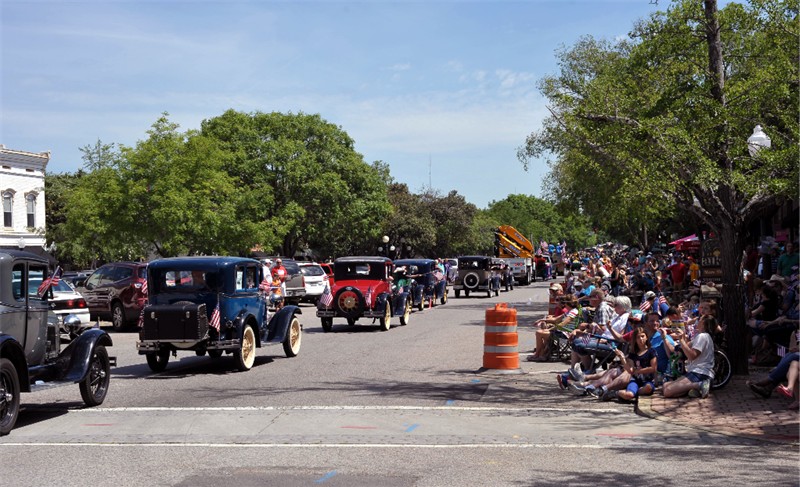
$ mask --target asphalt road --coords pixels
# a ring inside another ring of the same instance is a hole
[[[626,485],[743,485],[757,482],[769,485],[798,485],[798,451],[786,447],[709,433],[636,416],[632,406],[577,397],[559,390],[553,377],[564,365],[521,362],[521,374],[482,373],[484,310],[502,301],[518,308],[520,350],[531,350],[534,332],[527,325],[546,310],[546,284],[538,283],[495,297],[451,298],[448,304],[413,314],[409,325],[400,327],[397,317],[391,330],[383,333],[370,321],[351,328],[337,319],[332,333],[323,333],[313,307],[302,307],[303,341],[299,357],[286,358],[280,345],[260,348],[254,369],[237,373],[231,357],[213,359],[180,352],[163,373],[153,374],[135,350],[136,333],[112,333],[117,363],[106,402],[99,408],[83,409],[77,385],[25,395],[17,429],[0,440],[0,486],[76,485],[295,486],[305,485],[428,486],[619,484]]]

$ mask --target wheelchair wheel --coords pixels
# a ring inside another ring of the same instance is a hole
[[[714,377],[711,382],[711,389],[718,389],[724,387],[730,380],[732,374],[731,369],[731,364],[726,354],[721,349],[715,349],[714,354]]]

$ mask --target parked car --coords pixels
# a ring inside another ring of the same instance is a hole
[[[323,293],[329,286],[328,276],[320,265],[316,263],[306,262],[300,262],[299,265],[302,275],[303,273],[306,294],[304,295],[303,300],[316,304],[318,300]]]
[[[444,304],[447,302],[447,283],[443,272],[438,269],[434,260],[430,259],[403,259],[394,261],[395,266],[405,266],[411,276],[417,276],[413,278],[416,285],[411,288],[412,302],[412,307],[417,306],[418,310],[422,311],[426,305],[433,306],[437,300]]]
[[[329,286],[333,286],[335,282],[335,278],[334,274],[333,265],[332,263],[319,263],[320,266],[326,274],[328,278],[328,282]]]
[[[258,288],[264,277],[262,264],[258,260],[236,257],[180,257],[156,260],[150,263],[148,271],[148,305],[144,308],[143,323],[136,346],[140,354],[144,354],[151,370],[158,372],[165,370],[170,356],[178,351],[192,351],[197,355],[207,355],[217,359],[224,353],[233,355],[239,370],[246,371],[253,367],[255,356],[255,349],[269,343],[281,343],[287,357],[294,357],[299,353],[302,335],[298,315],[302,314],[298,306],[286,305],[270,317],[267,308],[268,297]]]
[[[62,347],[60,328],[61,324],[50,306],[53,297],[51,289],[47,288],[40,294],[39,289],[42,282],[50,274],[47,260],[28,252],[13,250],[0,250],[0,435],[8,434],[14,428],[20,409],[20,393],[43,389],[62,384],[77,383],[84,403],[88,406],[96,406],[103,402],[107,394],[110,382],[110,368],[115,359],[109,356],[106,347],[112,346],[112,341],[107,333],[99,329],[89,329],[75,336],[66,347]],[[78,318],[71,316],[66,319],[69,325]]]
[[[386,257],[366,256],[339,257],[334,263],[335,282],[330,293],[319,300],[317,307],[317,317],[321,318],[322,327],[325,332],[331,332],[334,318],[339,317],[345,318],[350,326],[355,325],[360,318],[370,318],[379,320],[380,329],[387,332],[390,328],[391,316],[399,316],[401,325],[407,325],[411,312],[411,303],[407,289],[392,290],[392,272],[394,267],[392,261]]]
[[[62,274],[61,280],[67,281],[75,287],[83,286],[85,282],[88,277],[94,271],[90,270],[85,270],[83,271],[67,271]]]
[[[487,297],[491,297],[492,291],[491,285],[492,269],[492,257],[486,256],[463,256],[458,258],[458,273],[453,288],[457,299],[463,290],[465,297],[469,297],[470,292],[487,292]]]
[[[84,329],[92,326],[89,309],[83,296],[67,281],[60,279],[58,283],[52,286],[52,298],[50,301],[50,306],[62,326],[62,333],[68,333],[75,334]],[[77,329],[69,329],[66,325],[66,316],[73,315],[78,319],[80,324]]]
[[[287,272],[285,283],[284,296],[285,303],[299,304],[307,292],[304,281],[304,276],[301,271],[299,265],[296,260],[280,257],[283,265]],[[265,259],[261,260],[262,264],[268,267],[271,271],[278,256],[273,258]]]
[[[110,320],[115,331],[123,331],[137,322],[146,298],[142,291],[142,287],[146,279],[147,271],[147,262],[116,262],[103,265],[92,273],[86,280],[83,287],[77,288],[86,300],[92,319]]]

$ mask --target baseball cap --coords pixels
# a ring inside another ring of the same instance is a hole
[[[557,283],[552,283],[551,285],[550,283],[549,289],[553,291],[562,291],[563,289],[561,285]]]
[[[651,299],[656,297],[656,295],[653,291],[649,291],[644,294],[644,298],[647,300]]]

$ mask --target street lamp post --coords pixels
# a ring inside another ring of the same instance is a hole
[[[389,236],[385,235],[381,238],[383,245],[378,247],[378,251],[380,255],[387,256],[389,255],[389,251],[390,249],[388,245],[388,244],[390,240]],[[394,248],[392,245],[391,249],[393,250]]]
[[[762,129],[761,125],[756,125],[752,135],[747,139],[749,152],[752,157],[756,157],[759,152],[762,148],[771,148],[771,140],[767,134]]]

